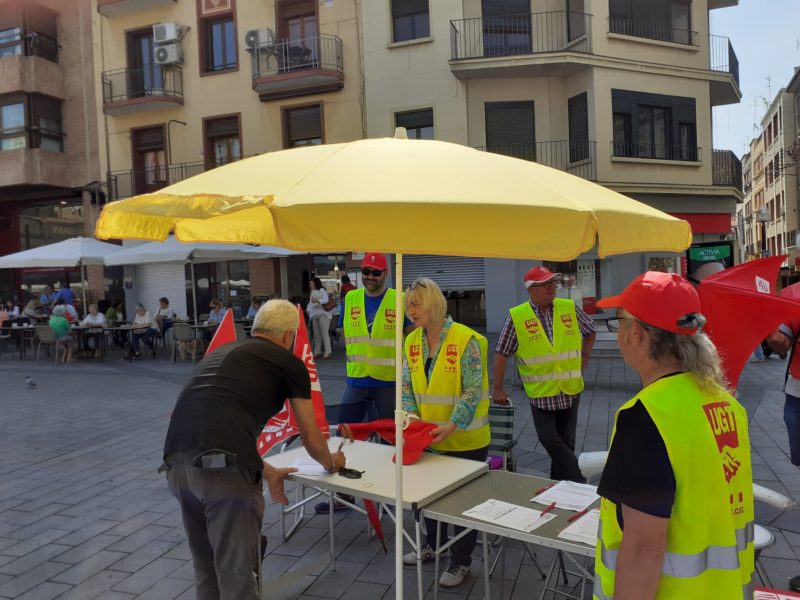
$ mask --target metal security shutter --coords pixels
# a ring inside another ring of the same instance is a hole
[[[463,290],[483,290],[485,286],[484,259],[471,257],[452,257],[428,255],[405,255],[403,263],[403,283],[405,288],[417,277],[427,277],[435,281],[444,290],[450,291]]]
[[[141,302],[154,316],[159,308],[158,298],[165,297],[169,299],[171,310],[180,317],[188,316],[186,301],[186,289],[184,263],[163,263],[162,264],[140,265],[136,266],[136,302]],[[126,307],[129,315],[134,315],[133,307]]]

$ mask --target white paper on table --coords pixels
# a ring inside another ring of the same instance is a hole
[[[462,514],[479,520],[491,522],[508,528],[526,532],[530,532],[557,516],[553,514],[542,515],[540,511],[493,499],[490,499],[462,513]]]
[[[530,500],[533,502],[549,505],[555,502],[557,508],[578,512],[585,509],[598,500],[597,487],[592,485],[576,483],[568,481],[561,481]]]
[[[304,458],[300,457],[295,459],[294,463],[288,466],[298,469],[297,470],[296,474],[302,475],[321,476],[330,474],[326,469],[314,460],[310,458]]]
[[[564,539],[583,543],[592,546],[596,546],[597,537],[600,519],[600,509],[594,509],[580,517],[559,533],[558,537]]]

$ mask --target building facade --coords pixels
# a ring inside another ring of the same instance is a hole
[[[91,235],[96,214],[103,199],[98,166],[98,154],[91,27],[92,9],[90,0],[0,0],[0,256],[82,235]],[[43,270],[0,269],[0,299],[23,303],[33,294],[39,294],[45,285],[70,283],[78,290],[82,284],[78,268]],[[94,294],[103,292],[104,285],[102,269],[89,269],[89,287]]]
[[[359,17],[356,0],[281,0],[257,2],[237,0],[92,0],[96,9],[94,20],[96,89],[100,127],[100,161],[111,200],[153,191],[199,173],[252,155],[305,145],[351,141],[365,136]],[[195,265],[201,313],[212,297],[220,297],[238,312],[246,312],[250,296],[299,296],[307,286],[308,275],[319,268],[312,257],[295,257],[234,263]],[[185,265],[126,267],[127,302],[141,301],[153,307],[158,294],[146,290],[162,289],[181,314],[189,313],[186,290],[188,275]]]
[[[653,0],[647,3],[618,0],[389,0],[364,3],[364,61],[367,135],[371,137],[391,135],[396,126],[405,126],[411,137],[439,139],[540,162],[601,184],[691,222],[696,242],[730,239],[736,204],[742,201],[740,163],[732,152],[713,149],[712,107],[739,102],[738,63],[728,38],[709,34],[709,10],[737,5],[735,0]],[[498,331],[508,307],[526,298],[521,276],[533,262],[458,258],[409,257],[405,263],[409,277],[424,274],[447,282],[469,318],[483,316],[488,331]],[[572,297],[592,313],[597,298],[618,291],[635,275],[647,269],[681,271],[680,256],[660,253],[620,256],[602,260],[590,252],[569,263],[546,263],[566,275],[560,294]]]

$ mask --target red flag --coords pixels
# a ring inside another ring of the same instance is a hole
[[[304,362],[309,373],[311,384],[311,398],[317,425],[327,438],[329,434],[329,428],[325,413],[325,409],[323,396],[303,314],[302,309],[298,304],[298,310],[300,318],[294,346],[294,354]],[[299,434],[296,418],[287,401],[280,412],[268,421],[258,438],[257,447],[259,454],[263,457],[271,448],[292,436]]]
[[[785,260],[786,256],[774,256],[744,263],[708,276],[701,281],[698,290],[707,323],[705,329],[719,352],[727,381],[732,387],[736,388],[743,367],[758,344],[783,323],[800,316],[800,303],[777,296],[775,288],[781,263]]]
[[[234,324],[233,313],[232,309],[228,309],[223,317],[222,321],[217,328],[204,356],[208,356],[218,347],[228,343],[236,342],[237,338]]]
[[[385,538],[380,519],[377,509],[373,501],[364,499],[363,502],[367,515],[369,521],[377,537],[381,543],[385,554],[389,554],[385,542]]]

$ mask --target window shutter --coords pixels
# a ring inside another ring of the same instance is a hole
[[[422,109],[424,110],[411,111],[399,113],[396,114],[396,126],[408,128],[429,127],[433,126],[433,109]]]
[[[207,120],[205,123],[206,133],[206,137],[210,138],[223,137],[231,137],[238,136],[238,120],[235,116],[230,118]]]
[[[427,255],[405,255],[403,267],[403,287],[406,287],[419,277],[427,277],[435,281],[443,291],[484,290],[485,284],[484,259],[471,257],[454,257]]]
[[[494,148],[521,145],[534,146],[535,140],[534,101],[523,101],[521,102],[498,102],[486,103],[485,107],[486,127],[486,143],[489,150]]]
[[[574,140],[585,141],[589,139],[588,108],[587,93],[585,92],[568,99],[568,115],[569,139]]]

